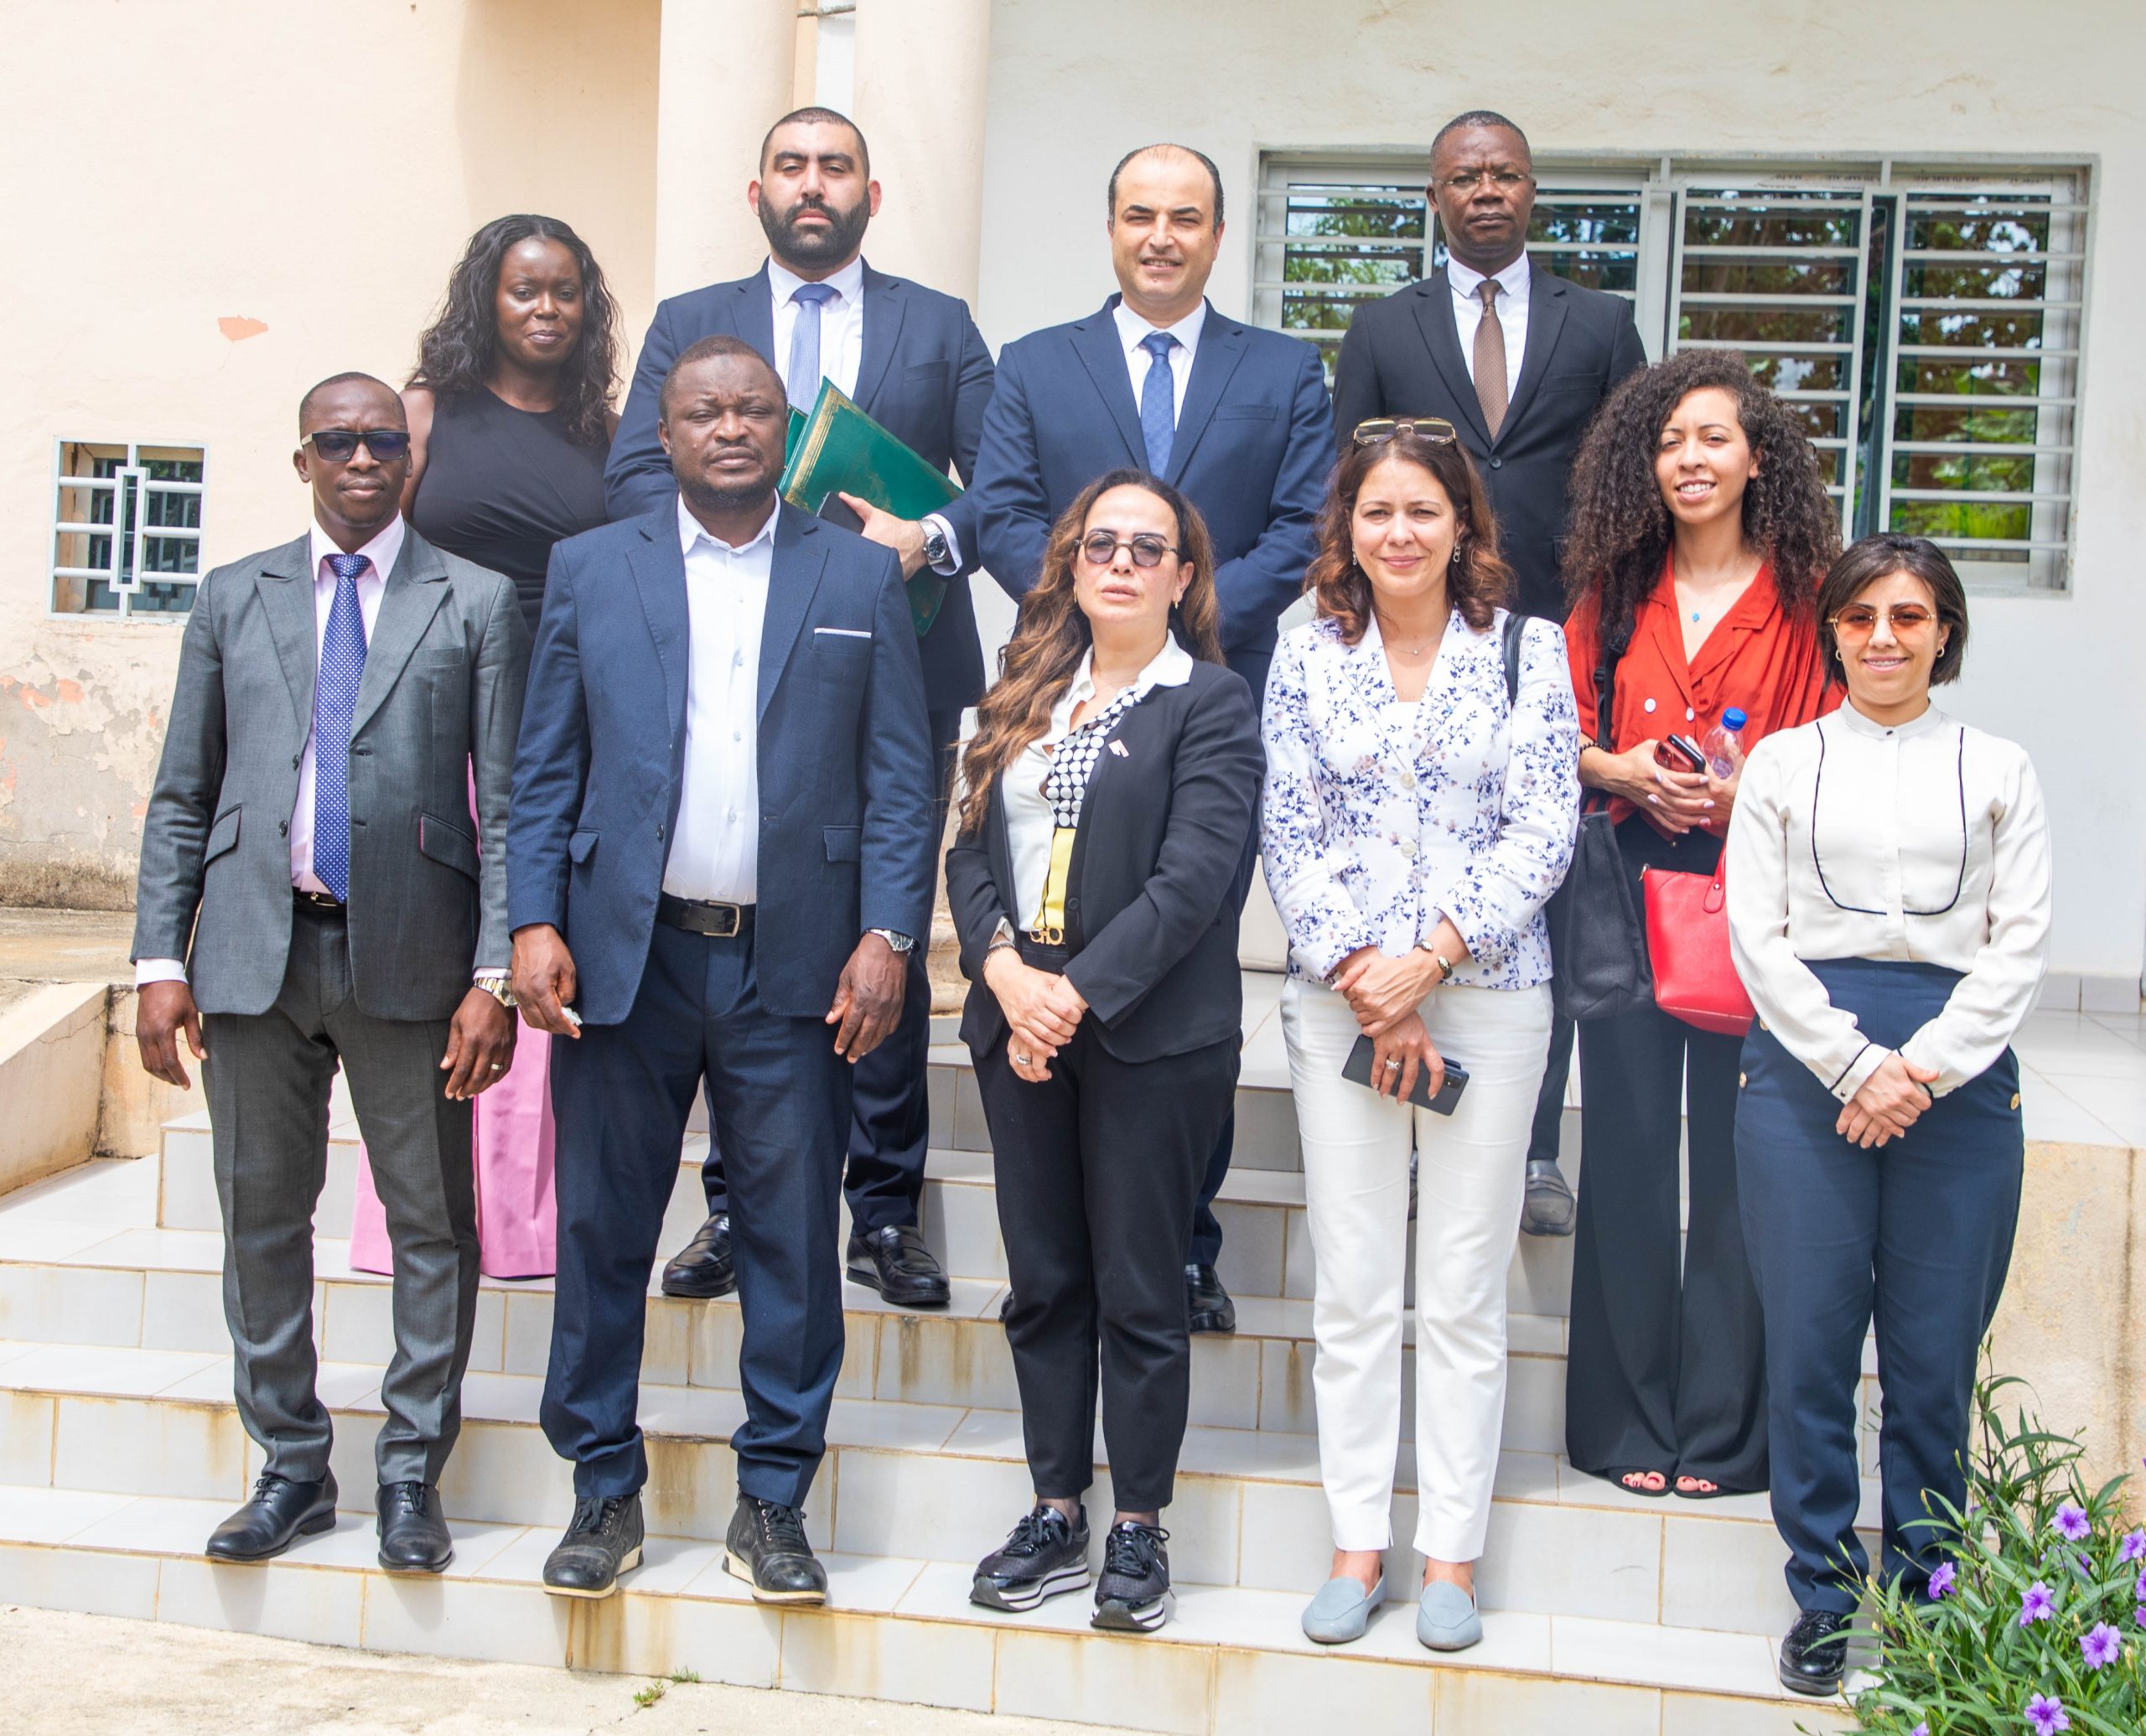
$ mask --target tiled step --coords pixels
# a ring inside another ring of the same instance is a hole
[[[222,1502],[0,1486],[0,1599],[381,1649],[661,1676],[689,1669],[705,1680],[997,1711],[1200,1736],[1320,1724],[1376,1731],[1587,1731],[1589,1736],[1777,1736],[1845,1727],[1838,1709],[1789,1701],[1775,1683],[1766,1636],[1683,1630],[1627,1618],[1490,1612],[1482,1646],[1441,1658],[1417,1646],[1405,1601],[1381,1611],[1364,1641],[1337,1651],[1313,1647],[1298,1630],[1301,1593],[1185,1584],[1170,1625],[1143,1638],[1099,1634],[1086,1626],[1086,1599],[1070,1595],[1023,1615],[1005,1615],[968,1604],[967,1560],[831,1554],[828,1609],[780,1610],[752,1604],[708,1542],[656,1536],[619,1596],[599,1604],[552,1599],[541,1590],[541,1563],[556,1534],[547,1527],[458,1523],[456,1562],[440,1579],[391,1578],[376,1570],[371,1522],[355,1515],[268,1567],[211,1567],[197,1552]]]
[[[1485,1609],[1646,1621],[1677,1629],[1769,1632],[1794,1618],[1781,1575],[1782,1551],[1761,1495],[1698,1503],[1642,1499],[1578,1473],[1551,1453],[1513,1448],[1501,1456],[1480,1585]],[[0,1343],[0,1483],[235,1503],[259,1469],[258,1451],[237,1423],[226,1355]],[[816,1546],[848,1553],[972,1562],[994,1545],[1031,1498],[1015,1412],[838,1397],[829,1417],[827,1457],[806,1505]],[[1169,1524],[1175,1574],[1188,1582],[1282,1592],[1309,1589],[1323,1578],[1330,1541],[1314,1438],[1278,1432],[1198,1427],[1188,1430]],[[464,1383],[464,1428],[441,1487],[451,1517],[487,1523],[558,1526],[572,1507],[570,1474],[536,1428],[541,1377],[473,1372]],[[709,1539],[719,1536],[735,1494],[735,1469],[726,1441],[744,1413],[735,1390],[644,1381],[640,1409],[651,1467],[645,1499],[651,1531]],[[347,1506],[363,1510],[371,1500],[372,1443],[381,1422],[378,1365],[326,1361],[319,1389],[336,1423],[334,1462]],[[1413,1451],[1402,1447],[1389,1570],[1398,1584],[1411,1574],[1415,1477]],[[1100,1469],[1092,1503],[1107,1508],[1108,1471]],[[1866,1520],[1874,1519],[1875,1489],[1865,1487]]]

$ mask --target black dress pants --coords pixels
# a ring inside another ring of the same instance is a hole
[[[1745,1253],[1734,1140],[1741,1039],[1704,1032],[1650,1007],[1589,1021],[1580,1044],[1583,1153],[1574,1241],[1566,1399],[1567,1452],[1577,1468],[1599,1476],[1637,1469],[1703,1479],[1734,1492],[1765,1489],[1768,1478],[1765,1340],[1760,1303]],[[1719,842],[1702,832],[1670,841],[1635,816],[1617,827],[1620,852],[1635,878],[1644,867],[1710,873],[1719,857]],[[1688,1141],[1688,1221],[1680,1251],[1680,1125]]]
[[[976,1075],[993,1145],[997,1200],[1014,1303],[1006,1324],[1022,1400],[1025,1449],[1038,1495],[1078,1499],[1091,1483],[1099,1371],[1103,1430],[1117,1508],[1138,1513],[1169,1505],[1189,1404],[1190,1339],[1183,1265],[1196,1198],[1236,1086],[1241,1050],[1236,1039],[1142,1064],[1121,1061],[1107,1050],[1091,1016],[1051,1061],[1050,1079],[1034,1084],[1013,1075],[1003,1038],[975,1052]]]

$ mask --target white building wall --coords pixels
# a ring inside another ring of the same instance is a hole
[[[1226,313],[1247,317],[1258,165],[1263,150],[1427,145],[1442,120],[1468,106],[1501,109],[1527,129],[1539,156],[1615,152],[1930,157],[1936,153],[2060,154],[2097,166],[2073,581],[2068,596],[1976,596],[1967,676],[1944,703],[1975,723],[2028,744],[2049,791],[2058,855],[2060,897],[2051,968],[2133,995],[2146,949],[2146,679],[2138,670],[2146,610],[2135,553],[2146,538],[2146,328],[2133,312],[2146,270],[2146,9],[2124,0],[2078,0],[2035,8],[1987,0],[1860,0],[1694,10],[1621,0],[1513,0],[1491,9],[1449,0],[995,0],[978,319],[994,348],[1027,330],[1091,311],[1113,287],[1103,230],[1105,180],[1129,146],[1167,137],[1204,149],[1222,168],[1230,223],[1211,295]],[[1010,605],[980,582],[987,632],[1010,625]]]

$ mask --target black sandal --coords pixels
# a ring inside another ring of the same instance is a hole
[[[1708,1500],[1731,1496],[1744,1492],[1729,1489],[1714,1483],[1712,1479],[1693,1477],[1691,1474],[1679,1473],[1677,1478],[1671,1479],[1670,1487],[1678,1497],[1690,1500]],[[1687,1490],[1677,1485],[1679,1482],[1687,1480],[1713,1485],[1711,1488]]]
[[[1627,1492],[1648,1499],[1659,1499],[1667,1495],[1673,1484],[1672,1474],[1653,1467],[1631,1467],[1628,1468],[1612,1468],[1597,1474]],[[1659,1488],[1636,1486],[1629,1479],[1651,1476],[1662,1478],[1662,1486]]]

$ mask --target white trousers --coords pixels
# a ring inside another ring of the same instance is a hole
[[[1470,1075],[1457,1111],[1449,1118],[1396,1102],[1340,1076],[1360,1029],[1344,998],[1318,983],[1292,977],[1280,1000],[1303,1149],[1309,1231],[1315,1256],[1314,1384],[1322,1472],[1335,1547],[1381,1551],[1392,1544],[1391,1509],[1400,1434],[1410,1153],[1418,1152],[1415,1308],[1416,1455],[1419,1495],[1415,1547],[1427,1557],[1459,1563],[1481,1555],[1490,1512],[1506,1386],[1506,1283],[1524,1197],[1526,1154],[1552,1026],[1550,989],[1439,988],[1419,1008],[1434,1047]]]

